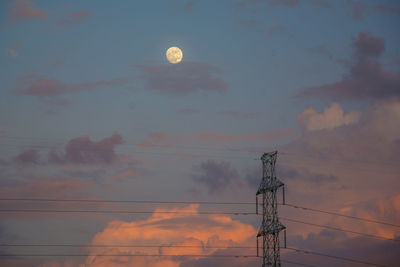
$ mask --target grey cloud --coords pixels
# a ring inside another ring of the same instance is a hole
[[[382,65],[379,63],[378,59],[382,54],[384,50],[384,39],[372,36],[371,34],[365,32],[361,32],[352,44],[355,49],[355,56],[348,74],[346,74],[342,80],[332,83],[305,88],[298,95],[298,97],[315,97],[339,100],[381,99],[386,98],[396,98],[400,97],[400,73],[387,72],[382,69]]]
[[[40,156],[36,149],[29,149],[22,152],[13,158],[13,161],[18,164],[39,164],[40,160]]]
[[[115,147],[123,142],[122,136],[116,133],[111,136],[103,139],[97,142],[92,141],[90,137],[86,136],[75,138],[69,141],[65,149],[65,153],[61,154],[61,155],[54,152],[49,153],[49,163],[72,163],[76,164],[111,163],[117,160],[118,157],[114,151]]]
[[[197,183],[204,186],[208,189],[208,193],[211,194],[224,191],[231,183],[239,178],[239,175],[236,169],[235,169],[227,162],[216,162],[212,160],[207,161],[202,163],[198,166],[194,166],[193,169],[196,172],[192,175],[192,179]]]

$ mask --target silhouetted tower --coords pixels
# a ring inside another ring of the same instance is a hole
[[[257,246],[258,244],[258,237],[262,236],[263,241],[262,245],[263,253],[263,267],[272,266],[281,266],[280,259],[280,248],[279,235],[280,231],[284,230],[285,226],[279,222],[277,208],[277,198],[276,193],[278,188],[284,185],[281,181],[276,178],[275,167],[277,156],[277,151],[266,153],[261,157],[263,173],[262,180],[256,195],[257,214],[258,212],[258,195],[262,194],[262,216],[263,214],[262,224],[257,235]],[[258,254],[258,247],[257,252]]]

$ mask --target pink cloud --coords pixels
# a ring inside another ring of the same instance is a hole
[[[346,113],[341,116],[334,115],[334,125],[343,124],[339,127],[333,127],[332,122],[322,122],[322,118],[327,118],[326,112],[312,115],[317,117],[316,122],[305,121],[305,127],[325,128],[329,125],[329,130],[322,130],[304,131],[302,136],[281,148],[280,160],[278,160],[279,173],[293,177],[286,180],[288,186],[294,189],[291,194],[292,200],[311,205],[317,200],[325,204],[324,208],[330,205],[332,210],[343,207],[343,203],[353,203],[357,201],[365,201],[372,198],[378,198],[383,195],[390,196],[397,192],[394,188],[399,187],[399,165],[397,160],[400,156],[400,102],[396,100],[381,100],[362,110],[356,123],[345,124],[346,120]],[[308,173],[322,174],[326,177],[334,176],[338,178],[332,182],[319,185],[313,181],[299,178]],[[377,181],[376,175],[380,177]]]
[[[129,169],[127,170],[126,170],[119,172],[115,174],[111,177],[113,180],[120,181],[128,179],[132,179],[137,178],[138,174],[137,171],[136,171]]]
[[[194,1],[190,1],[186,2],[184,6],[184,10],[187,12],[189,12],[193,11]]]
[[[48,12],[47,10],[41,9],[35,9],[34,4],[33,2],[26,0],[14,0],[11,4],[11,13],[9,14],[13,21],[17,22],[21,22],[22,20],[37,19],[43,20],[47,18]]]
[[[374,9],[375,10],[382,13],[387,14],[389,14],[400,15],[400,8],[395,8],[387,7],[382,4],[379,4],[375,6]]]
[[[81,24],[89,17],[91,16],[91,11],[89,10],[79,10],[81,11],[76,11],[68,13],[62,16],[56,23],[57,25],[62,26],[73,26]]]
[[[381,4],[373,5],[369,5],[367,4],[363,1],[359,1],[349,0],[348,3],[352,11],[352,18],[356,20],[361,20],[365,18],[365,17],[373,12],[377,12],[381,13],[385,15],[400,15],[400,9],[398,8],[392,7],[388,7],[380,3]]]
[[[12,56],[18,56],[18,50],[20,49],[20,45],[19,44],[15,44],[13,45],[8,49],[8,53]]]
[[[93,89],[104,86],[119,86],[125,84],[129,79],[126,77],[121,77],[109,80],[104,80],[88,82],[78,83],[62,83],[59,79],[55,78],[50,78],[44,77],[33,72],[34,73],[26,73],[18,77],[16,83],[16,92],[20,94],[41,97],[52,97],[64,94],[85,91]]]
[[[359,121],[361,115],[359,111],[350,111],[345,114],[342,108],[338,103],[332,103],[330,107],[325,108],[322,113],[318,113],[316,110],[311,107],[307,108],[297,115],[297,121],[303,129],[307,131],[311,131],[327,129],[331,129],[345,125],[353,124]]]

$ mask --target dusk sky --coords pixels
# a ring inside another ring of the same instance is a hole
[[[217,205],[200,202],[253,202],[262,177],[260,156],[265,152],[278,151],[276,176],[285,184],[287,204],[315,209],[319,212],[278,205],[280,219],[287,229],[287,246],[353,260],[349,261],[281,249],[282,265],[333,266],[400,266],[400,0],[193,0],[105,1],[1,0],[0,5],[0,237],[0,266],[81,267],[150,267],[261,266],[261,257],[218,257],[218,255],[256,255],[256,238],[262,216],[233,213],[255,213],[255,204]],[[182,203],[60,202],[29,201],[20,199],[177,201]],[[181,62],[173,64],[166,59],[166,49],[179,46],[184,56]],[[143,214],[76,212],[19,212],[22,210],[85,211],[143,211]],[[119,245],[154,245],[154,247],[114,247]],[[362,220],[324,213],[325,211],[356,217]],[[28,243],[34,246],[3,246]],[[282,194],[279,190],[278,201],[282,203]],[[78,246],[53,246],[71,244]]]

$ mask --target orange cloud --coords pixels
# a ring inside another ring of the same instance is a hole
[[[126,266],[139,266],[144,267],[149,266],[178,267],[185,258],[181,255],[210,255],[216,252],[219,248],[214,247],[226,248],[230,246],[249,245],[253,245],[256,233],[256,231],[252,226],[233,219],[225,215],[200,215],[198,211],[200,205],[194,204],[186,207],[168,209],[160,208],[156,209],[154,214],[147,219],[143,220],[128,222],[117,220],[110,222],[104,230],[96,234],[91,241],[91,244],[113,244],[136,245],[167,245],[162,247],[145,247],[141,248],[137,247],[131,248],[131,247],[104,249],[95,248],[89,253],[96,256],[87,257],[85,264],[89,267],[94,266],[98,267],[107,266],[113,267]],[[182,257],[130,257],[126,256],[110,257],[102,257],[97,255],[104,255],[109,254],[127,255],[131,254],[140,255],[179,255]],[[179,212],[177,213],[156,213],[158,212]],[[167,247],[172,244],[176,247]]]

